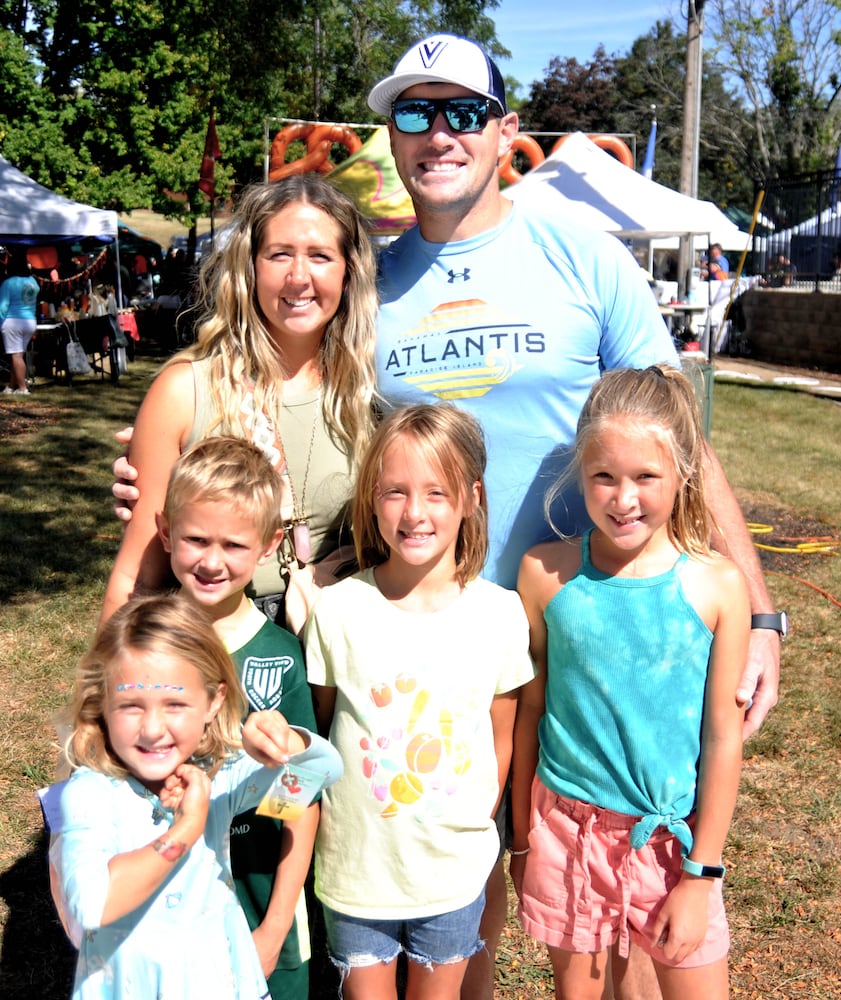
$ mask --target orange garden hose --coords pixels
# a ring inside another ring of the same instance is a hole
[[[792,547],[774,546],[754,541],[756,548],[771,552],[802,555],[820,554],[837,555],[837,551],[841,546],[841,541],[835,539],[830,536],[813,536],[805,538],[782,537],[781,541],[794,543]],[[801,577],[767,569],[768,574],[790,579],[812,589],[835,605],[841,608],[841,602],[824,589]],[[752,535],[770,535],[775,531],[772,525],[749,522],[747,526]]]

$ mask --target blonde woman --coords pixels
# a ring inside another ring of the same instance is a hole
[[[140,495],[109,580],[103,610],[103,620],[132,595],[157,590],[168,581],[168,559],[156,537],[155,514],[161,510],[171,466],[187,447],[208,435],[227,434],[247,438],[262,448],[282,474],[285,490],[283,515],[285,538],[276,558],[261,568],[252,585],[270,617],[281,618],[290,573],[297,567],[319,563],[339,545],[359,458],[373,428],[375,315],[377,306],[374,257],[357,210],[350,200],[317,175],[302,175],[275,184],[254,186],[245,193],[224,244],[201,273],[201,316],[197,343],[171,359],[152,385],[138,413],[131,443],[131,463],[135,467]]]

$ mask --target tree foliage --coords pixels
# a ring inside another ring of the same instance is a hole
[[[544,80],[533,83],[530,96],[519,111],[526,130],[560,132],[574,131],[619,133],[638,137],[637,163],[641,164],[654,113],[658,123],[655,163],[656,180],[675,189],[679,187],[686,57],[686,38],[672,22],[660,21],[645,35],[635,40],[627,54],[608,56],[600,45],[589,62],[556,58],[551,61]],[[722,75],[711,56],[704,62],[701,137],[699,153],[699,196],[722,203],[751,203],[754,175],[739,169],[745,158],[747,120],[738,99],[726,89]]]
[[[754,180],[772,176],[784,176],[833,166],[841,137],[841,0],[711,0],[703,5],[705,20],[698,176],[700,197],[751,210]],[[600,47],[583,66],[574,59],[552,58],[543,80],[535,82],[520,111],[526,128],[531,130],[633,133],[644,146],[650,129],[651,105],[655,105],[658,127],[654,178],[673,188],[679,187],[686,53],[686,24],[659,20],[648,33],[635,40],[627,54],[607,56]]]
[[[262,176],[265,122],[269,117],[361,121],[374,120],[364,98],[413,40],[438,29],[472,36],[503,56],[489,13],[500,0],[423,0],[411,4],[396,0],[284,0],[272,5],[259,0],[83,0],[0,0],[0,152],[36,179],[70,197],[122,211],[145,206],[189,219],[206,208],[196,186],[209,114],[214,110],[223,154],[216,168],[216,192],[223,196]]]
[[[684,119],[683,115],[687,44],[685,27],[660,21],[647,34],[635,40],[629,52],[617,62],[615,85],[618,94],[616,112],[617,130],[638,134],[646,142],[650,126],[651,105],[655,106],[658,125],[656,155],[656,180],[670,187],[679,189]],[[726,86],[720,68],[709,53],[703,61],[700,133],[698,156],[698,196],[722,205],[733,204],[749,207],[752,200],[754,174],[745,168],[748,124],[741,102]]]
[[[500,0],[287,0],[270,5],[262,0],[45,0],[0,0],[0,152],[39,181],[71,197],[119,211],[148,206],[189,220],[207,207],[196,186],[208,116],[214,110],[223,154],[216,170],[216,194],[226,197],[263,174],[264,128],[271,117],[360,122],[375,120],[365,101],[368,91],[415,39],[439,29],[476,38],[498,57],[508,55],[496,37],[493,14]],[[831,166],[841,133],[839,49],[841,42],[841,0],[710,0],[705,4],[704,65],[699,174],[699,195],[750,209],[752,179]],[[677,188],[682,137],[686,23],[659,21],[624,54],[609,54],[600,46],[586,63],[556,55],[520,107],[525,130],[607,132],[633,133],[644,148],[655,104],[658,124],[655,178]]]
[[[706,6],[707,25],[718,47],[717,54],[724,72],[737,79],[750,121],[750,143],[745,152],[753,171],[759,176],[777,176],[833,166],[841,129],[839,106],[841,39],[841,0],[712,0]]]
[[[615,130],[616,89],[614,85],[616,67],[614,58],[607,55],[603,47],[599,45],[591,60],[581,65],[576,58],[553,58],[548,66],[545,79],[532,83],[530,95],[520,108],[520,115],[523,127],[527,130],[546,132],[567,132],[576,131],[595,132]]]

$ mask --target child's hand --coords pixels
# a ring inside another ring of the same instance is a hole
[[[290,728],[284,716],[279,712],[272,710],[263,710],[249,715],[243,728],[242,737],[243,746],[247,753],[265,766],[276,767],[286,763],[290,757],[306,749],[306,744],[300,735]]]
[[[517,854],[511,854],[509,862],[509,871],[518,899],[522,900],[522,886],[527,857],[526,853],[519,853]]]
[[[182,764],[166,780],[159,796],[162,805],[175,813],[177,819],[188,819],[197,822],[203,830],[209,807],[211,788],[211,781],[205,772],[197,766],[189,764]]]
[[[265,922],[254,929],[252,936],[260,961],[264,976],[268,979],[275,971],[285,937],[279,937],[268,930]]]
[[[671,962],[681,962],[702,944],[707,931],[709,894],[712,887],[710,879],[690,877],[683,877],[667,897],[652,926],[652,939],[655,945],[663,949],[664,956]]]

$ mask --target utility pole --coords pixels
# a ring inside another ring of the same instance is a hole
[[[316,2],[314,18],[314,48],[313,71],[313,99],[314,117],[316,121],[320,121],[322,92],[321,64],[322,60],[322,30],[319,6]]]
[[[687,47],[684,98],[684,122],[681,157],[680,192],[696,199],[698,194],[698,170],[703,60],[702,55],[703,13],[704,0],[689,0],[687,22]],[[683,298],[690,288],[690,270],[694,262],[692,237],[681,237],[679,251],[678,270],[679,292]]]

